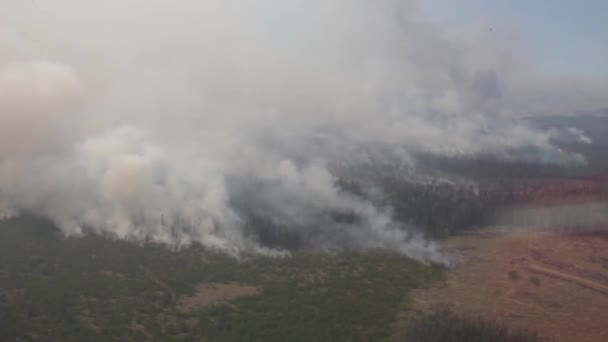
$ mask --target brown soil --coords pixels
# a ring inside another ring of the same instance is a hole
[[[608,234],[553,234],[538,232],[522,232],[491,230],[485,232],[456,238],[447,242],[446,246],[462,256],[460,265],[448,274],[446,280],[428,289],[418,290],[412,294],[410,303],[406,303],[400,315],[400,329],[405,329],[408,318],[419,311],[427,312],[448,307],[457,313],[503,322],[516,329],[529,329],[537,331],[546,338],[557,341],[608,341]]]
[[[184,297],[179,300],[178,307],[179,310],[185,312],[191,312],[214,305],[223,304],[242,297],[255,296],[261,294],[262,290],[260,287],[248,285],[229,283],[202,283],[197,286],[194,296]]]

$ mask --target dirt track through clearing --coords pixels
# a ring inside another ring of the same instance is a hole
[[[601,260],[608,260],[608,233],[588,234],[554,234],[538,232],[508,231],[502,230],[489,230],[452,239],[446,243],[446,247],[463,255],[461,264],[449,273],[446,279],[430,288],[414,291],[410,303],[405,303],[400,316],[400,329],[405,329],[408,319],[417,312],[426,312],[448,308],[458,313],[503,322],[516,329],[534,329],[543,336],[554,341],[608,341],[608,272]]]

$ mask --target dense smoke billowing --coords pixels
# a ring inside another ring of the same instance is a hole
[[[135,240],[164,242],[177,247],[194,242],[233,253],[245,252],[276,253],[281,251],[259,242],[254,221],[259,220],[299,236],[308,247],[320,249],[351,248],[389,248],[423,260],[442,260],[432,245],[417,238],[393,220],[390,208],[378,207],[371,200],[339,189],[332,164],[364,165],[377,150],[400,164],[413,163],[415,153],[471,155],[482,153],[513,158],[516,153],[531,150],[552,162],[574,162],[581,157],[566,154],[550,145],[555,132],[534,130],[517,118],[532,115],[594,110],[605,105],[596,83],[586,80],[557,80],[538,74],[518,38],[499,29],[467,38],[417,19],[414,1],[382,0],[288,0],[276,1],[186,0],[177,2],[166,0],[0,0],[0,218],[27,212],[51,218],[68,236],[94,232]]]

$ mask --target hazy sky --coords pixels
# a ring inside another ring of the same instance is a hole
[[[438,0],[426,0],[421,2],[425,15],[434,19],[467,28],[474,29],[480,26],[507,28],[517,31],[527,44],[531,46],[534,56],[541,60],[541,66],[547,71],[560,74],[570,74],[590,76],[595,75],[608,79],[608,19],[608,0],[553,0],[549,1],[531,0],[456,0],[452,1]]]

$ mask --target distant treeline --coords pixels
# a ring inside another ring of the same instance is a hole
[[[469,230],[496,223],[502,212],[518,206],[532,204],[549,204],[559,201],[590,199],[608,200],[608,181],[584,167],[534,163],[522,161],[501,160],[495,157],[473,157],[452,158],[424,156],[420,159],[416,170],[386,170],[392,167],[384,164],[376,173],[368,167],[364,172],[353,171],[348,173],[348,177],[341,178],[338,183],[342,189],[362,197],[369,197],[370,190],[373,194],[374,200],[380,205],[390,206],[393,210],[395,219],[409,229],[415,229],[430,238],[444,238]]]
[[[395,223],[404,229],[417,232],[428,238],[440,239],[497,223],[505,211],[524,205],[566,200],[576,197],[602,196],[608,199],[608,188],[605,181],[591,177],[589,170],[584,167],[534,163],[516,160],[502,160],[493,156],[475,157],[454,157],[418,156],[415,168],[376,161],[370,164],[334,167],[332,171],[337,180],[336,187],[344,193],[370,201],[378,208],[390,208]],[[298,223],[273,215],[272,208],[266,208],[263,203],[253,203],[248,199],[235,204],[251,237],[267,247],[295,250],[317,249],[328,239],[339,240],[342,247],[349,247],[349,229],[362,222],[360,217],[354,212],[319,211],[313,219]]]

